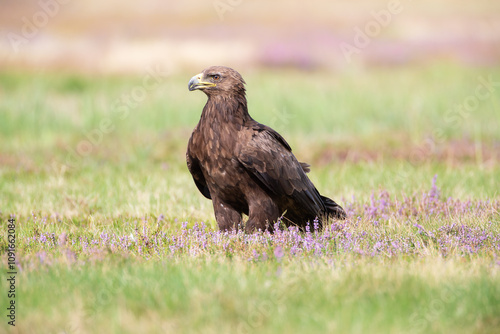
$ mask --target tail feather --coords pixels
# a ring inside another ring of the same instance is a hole
[[[327,197],[323,196],[321,196],[321,198],[326,208],[328,217],[339,219],[344,219],[348,216],[347,215],[343,208],[331,199]]]
[[[305,173],[309,173],[310,171],[310,167],[312,167],[308,164],[303,162],[300,162],[300,164],[302,168]]]

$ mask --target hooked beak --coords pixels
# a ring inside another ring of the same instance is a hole
[[[217,85],[214,83],[203,81],[202,80],[203,74],[199,73],[191,78],[188,84],[188,88],[190,92],[191,91],[198,89],[202,89],[210,87],[214,87]]]

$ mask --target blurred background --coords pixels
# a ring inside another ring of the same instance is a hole
[[[237,69],[246,80],[250,114],[258,121],[273,127],[287,139],[299,159],[314,166],[310,175],[320,191],[341,203],[354,197],[368,200],[372,191],[378,188],[407,193],[428,189],[436,173],[444,194],[456,197],[498,197],[500,141],[500,1],[482,0],[376,0],[304,1],[196,0],[190,1],[0,0],[0,209],[29,217],[33,211],[72,217],[90,214],[111,217],[124,214],[136,216],[153,215],[188,221],[214,221],[211,203],[199,194],[185,166],[185,148],[192,130],[198,121],[206,98],[202,92],[188,92],[188,79],[210,65],[225,65]]]
[[[197,70],[213,64],[223,64],[242,69],[249,67],[281,67],[286,66],[303,69],[320,69],[345,70],[355,66],[396,66],[426,63],[439,60],[474,66],[491,66],[500,62],[500,3],[496,1],[439,0],[435,1],[388,0],[292,1],[203,0],[182,2],[154,0],[137,1],[1,0],[0,25],[0,66],[5,67],[20,67],[24,69],[63,69],[73,71],[97,73],[124,72],[142,72],[148,63],[162,63],[176,71],[184,69]]]

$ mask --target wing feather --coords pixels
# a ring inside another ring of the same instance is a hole
[[[211,199],[211,195],[207,185],[198,160],[190,154],[189,144],[188,149],[186,153],[186,159],[188,168],[198,189],[206,198]]]
[[[238,157],[240,162],[262,185],[269,193],[281,198],[286,196],[291,202],[294,210],[300,210],[309,215],[318,215],[325,212],[325,207],[323,202],[319,193],[307,176],[305,172],[309,168],[304,168],[306,164],[299,163],[291,151],[291,148],[281,135],[272,129],[264,125],[258,123],[253,128],[254,132],[250,140],[246,146],[241,148]]]

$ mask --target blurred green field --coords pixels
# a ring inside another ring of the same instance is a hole
[[[485,264],[480,261],[469,263],[452,260],[417,260],[409,262],[399,260],[361,260],[349,259],[349,265],[337,260],[331,262],[321,259],[311,262],[298,260],[255,264],[236,260],[179,260],[139,262],[109,258],[93,265],[72,266],[62,263],[21,275],[20,290],[26,300],[20,308],[30,312],[19,315],[20,328],[33,330],[25,332],[78,333],[190,333],[194,332],[215,333],[334,333],[441,333],[445,332],[468,333],[493,333],[499,328],[498,313],[499,278],[490,278],[483,270]],[[37,329],[43,324],[43,332]]]
[[[5,71],[0,73],[0,219],[2,227],[2,253],[6,252],[6,222],[10,215],[16,215],[20,266],[18,333],[41,333],[41,326],[54,333],[193,332],[311,332],[390,333],[495,332],[500,327],[498,249],[468,257],[453,249],[449,259],[432,252],[422,256],[370,258],[349,254],[332,258],[275,260],[249,264],[243,257],[211,256],[144,257],[136,250],[119,255],[106,248],[94,256],[76,254],[76,263],[67,260],[62,249],[31,245],[43,233],[68,234],[74,241],[83,236],[97,237],[102,233],[130,234],[139,227],[155,228],[174,236],[184,223],[204,222],[216,230],[211,202],[198,193],[185,164],[185,150],[190,133],[197,122],[206,99],[203,93],[187,91],[187,81],[202,68],[190,73],[169,73],[158,78],[158,86],[146,88],[143,81],[150,75],[90,77],[68,73],[26,73]],[[253,118],[278,130],[291,145],[298,159],[312,164],[310,176],[320,192],[344,205],[348,202],[368,203],[372,194],[385,189],[396,197],[427,191],[435,174],[443,198],[499,201],[500,152],[500,68],[467,68],[443,63],[423,67],[381,68],[353,72],[297,71],[286,69],[241,71],[247,83],[249,110]],[[498,211],[491,218],[473,217],[417,222],[426,226],[449,223],[498,226]],[[391,222],[373,233],[391,233],[405,222]],[[269,297],[274,292],[279,300],[270,306]],[[8,329],[2,321],[0,332]],[[484,80],[494,82],[486,88]],[[8,261],[3,253],[2,266]]]
[[[186,83],[191,73],[160,76],[159,86],[149,90],[136,101],[128,97],[142,87],[144,77],[85,77],[68,74],[35,74],[2,73],[0,77],[0,141],[2,212],[26,216],[34,212],[72,216],[84,213],[108,216],[132,213],[137,215],[162,214],[181,220],[213,220],[210,203],[199,196],[185,166],[185,148],[192,129],[196,125],[206,98],[201,92],[187,92]],[[445,196],[484,198],[498,197],[500,124],[499,105],[500,87],[494,87],[488,99],[479,100],[476,107],[463,118],[455,109],[473,95],[481,82],[478,78],[500,78],[500,69],[467,69],[443,64],[424,68],[382,69],[352,73],[305,72],[277,70],[243,72],[247,82],[250,114],[256,119],[275,128],[288,140],[298,158],[311,164],[314,171],[309,175],[318,185],[319,190],[339,201],[343,198],[368,198],[371,192],[380,188],[407,193],[427,189],[434,174],[438,174]]]

